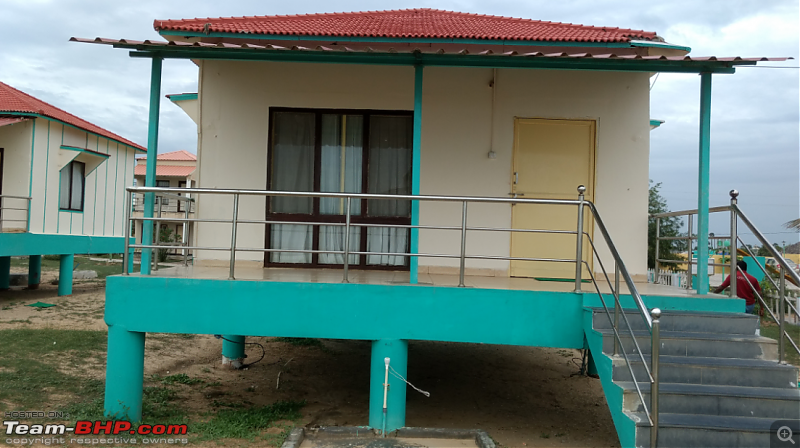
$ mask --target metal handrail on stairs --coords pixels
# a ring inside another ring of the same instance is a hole
[[[613,286],[591,238],[586,235],[603,274],[614,298],[614,316],[612,321],[611,313],[600,290],[598,283],[590,269],[588,271],[604,310],[612,327],[614,335],[614,357],[622,355],[633,381],[634,386],[650,425],[650,447],[657,447],[659,412],[659,369],[660,347],[660,323],[661,311],[658,307],[649,311],[640,295],[595,206],[589,201],[588,206],[595,220],[595,224],[603,237],[614,259],[614,266],[615,274]],[[651,364],[649,368],[626,314],[622,310],[620,299],[620,278],[624,279],[629,292],[636,306],[650,333],[651,345]],[[644,368],[651,387],[649,409],[635,375],[629,358],[622,344],[619,333],[620,325],[620,315],[622,315],[625,325]]]
[[[787,340],[800,356],[800,349],[791,338],[785,328],[785,311],[787,307],[791,308],[796,315],[800,316],[796,306],[787,298],[785,281],[788,277],[795,285],[800,286],[800,274],[794,271],[787,261],[765,236],[757,228],[738,205],[739,192],[732,189],[729,193],[731,199],[730,205],[710,208],[709,212],[730,212],[730,235],[713,237],[715,240],[730,240],[729,252],[730,256],[729,263],[708,263],[708,266],[723,266],[730,267],[730,272],[742,273],[737,264],[737,257],[733,254],[745,253],[752,258],[768,280],[778,292],[779,311],[777,316],[770,310],[762,296],[749,281],[747,283],[760,303],[768,312],[773,321],[780,326],[778,342],[779,346],[778,362],[785,365],[785,341]],[[659,271],[661,263],[684,263],[684,260],[667,260],[658,258],[660,240],[688,240],[689,255],[691,251],[691,242],[697,238],[692,235],[692,217],[697,214],[697,210],[685,210],[651,215],[656,221],[655,271]],[[764,265],[763,266],[738,234],[738,223],[740,219],[761,244],[779,264],[779,280],[777,284]],[[660,219],[679,216],[687,216],[689,226],[686,237],[660,237]],[[687,256],[687,287],[691,288],[692,257]],[[730,297],[737,297],[737,281],[730,281]]]

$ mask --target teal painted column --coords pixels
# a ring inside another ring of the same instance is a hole
[[[72,294],[73,278],[74,254],[60,255],[60,264],[58,286],[58,296],[66,296]]]
[[[231,335],[223,335],[222,348],[223,364],[226,365],[231,364],[232,361],[243,360],[245,356],[245,336]]]
[[[30,255],[29,258],[28,281],[28,289],[38,289],[39,285],[41,281],[41,271],[42,255]]]
[[[148,135],[145,187],[154,187],[156,174],[160,105],[162,59],[153,57],[151,71]],[[149,275],[151,270],[152,249],[142,249],[140,271],[142,275]],[[144,221],[142,228],[142,245],[153,245],[153,221]],[[152,218],[154,209],[155,197],[154,193],[145,193],[143,217]]]
[[[420,195],[421,141],[421,130],[423,67],[422,65],[415,65],[413,131],[412,164],[412,178],[411,195]],[[418,257],[410,257],[410,284],[418,284],[418,265],[419,261]],[[419,229],[413,228],[411,230],[410,253],[419,253]],[[411,225],[419,225],[419,201],[412,201],[411,206]]]
[[[710,171],[710,131],[711,109],[711,73],[701,73],[699,144],[698,195],[697,266],[697,279],[695,287],[698,294],[707,294],[709,290],[708,263],[709,195]],[[691,247],[688,252],[691,253]]]
[[[408,344],[406,340],[388,339],[372,341],[370,381],[369,422],[370,427],[382,430],[384,426],[383,404],[384,394],[384,384],[386,371],[385,358],[390,358],[390,367],[403,377],[407,377]],[[390,372],[385,427],[387,433],[405,426],[406,394],[406,384]]]
[[[10,288],[10,256],[4,256],[0,258],[0,290],[6,290]]]
[[[110,325],[108,332],[107,366],[105,394],[104,415],[109,418],[129,420],[135,422],[141,421],[142,415],[143,382],[144,362],[145,333],[129,331],[125,328],[117,325]]]
[[[129,256],[127,257],[128,267],[128,272],[133,274],[134,270],[134,257],[135,253],[134,249],[130,249],[129,252]]]

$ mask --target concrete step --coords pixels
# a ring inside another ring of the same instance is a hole
[[[660,360],[660,383],[671,383],[755,387],[784,388],[797,388],[798,374],[798,368],[790,365],[783,365],[773,361],[750,359],[741,359],[706,357],[668,356],[661,355]],[[612,378],[615,382],[632,380],[624,359],[620,357],[612,357],[613,369]],[[639,383],[646,382],[647,375],[638,355],[629,355],[634,374]],[[650,366],[650,355],[644,355],[645,360]]]
[[[664,310],[660,322],[661,332],[668,331],[703,333],[712,333],[754,335],[759,325],[758,316],[742,313],[703,312],[673,311]],[[590,308],[593,312],[593,329],[611,329],[611,324],[603,308]],[[625,309],[624,311],[633,330],[647,330],[646,325],[638,310],[632,309]],[[613,321],[613,306],[608,306]],[[622,316],[620,316],[620,324],[626,329]]]
[[[769,418],[742,417],[660,413],[657,447],[662,448],[680,447],[737,448],[770,447],[770,441],[774,430],[770,430],[777,420]],[[634,413],[628,415],[637,422],[636,445],[640,447],[649,447],[650,427],[645,414]],[[797,422],[790,422],[790,426],[796,426]]]
[[[750,417],[780,419],[800,419],[800,389],[725,386],[670,383],[661,383],[659,393],[659,408],[661,412],[675,414],[691,414]],[[616,383],[624,389],[623,402],[623,410],[627,412],[644,412],[633,382],[620,382]],[[646,403],[650,407],[650,383],[638,383]]]
[[[671,356],[708,357],[752,359],[777,360],[778,345],[776,340],[760,336],[733,334],[677,332],[671,331],[661,331],[660,336],[661,345],[660,354]],[[634,334],[641,350],[648,355],[651,351],[651,340],[649,330],[635,330]],[[603,351],[607,354],[613,354],[614,333],[611,329],[598,330],[603,336]],[[636,353],[636,349],[630,334],[627,330],[623,330],[619,335],[626,353]]]

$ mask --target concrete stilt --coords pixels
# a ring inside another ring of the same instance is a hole
[[[371,357],[369,423],[370,427],[382,430],[384,423],[383,407],[385,372],[385,358],[390,358],[390,367],[403,377],[407,377],[408,344],[406,340],[395,340],[386,339],[373,341]],[[406,384],[390,372],[385,427],[386,431],[390,432],[405,426],[406,396]]]
[[[39,285],[41,281],[41,273],[42,255],[31,255],[29,258],[28,285],[28,289],[38,289]]]
[[[0,258],[0,290],[5,290],[9,289],[10,285],[10,256],[4,256]]]
[[[60,258],[59,281],[58,286],[58,296],[66,296],[72,294],[73,278],[74,254],[68,254],[66,255],[61,255]]]
[[[145,333],[129,331],[123,327],[111,325],[108,332],[107,364],[104,415],[109,418],[129,420],[135,422],[141,421],[142,415],[143,382],[144,362]]]
[[[222,365],[230,365],[234,368],[239,368],[242,366],[245,356],[245,336],[231,335],[224,335],[222,345]]]

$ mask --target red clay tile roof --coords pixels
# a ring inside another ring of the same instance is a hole
[[[187,177],[197,168],[193,166],[156,166],[156,176],[173,177]],[[135,165],[134,176],[146,176],[146,164]]]
[[[655,32],[607,27],[598,27],[556,22],[551,22],[421,8],[400,10],[317,14],[185,19],[181,20],[154,20],[155,31],[177,31],[306,36],[409,38],[510,40],[515,41],[600,42],[628,42],[634,39],[661,40]]]
[[[10,86],[0,81],[0,115],[13,115],[16,113],[27,113],[36,114],[54,119],[73,126],[99,135],[114,140],[118,142],[141,150],[146,151],[144,147],[86,121]]]
[[[196,161],[196,155],[184,150],[180,150],[176,151],[163,153],[157,155],[157,161]],[[137,160],[146,160],[146,155],[141,157],[137,158]]]

